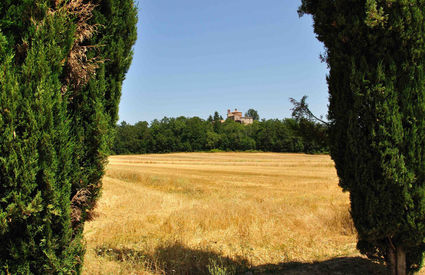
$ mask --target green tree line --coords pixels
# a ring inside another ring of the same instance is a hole
[[[133,125],[123,122],[116,127],[116,137],[112,148],[115,154],[134,154],[204,151],[214,150],[237,151],[254,150],[276,152],[290,152],[323,153],[328,151],[327,140],[327,126],[305,118],[297,119],[289,118],[280,120],[274,119],[256,121],[249,125],[243,125],[229,119],[222,123],[217,111],[214,116],[210,116],[207,120],[196,117],[189,118],[182,116],[175,118],[164,118],[160,120],[154,120],[150,123],[143,121],[138,122]]]

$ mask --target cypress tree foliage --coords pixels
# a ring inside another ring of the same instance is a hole
[[[5,0],[0,7],[1,16],[0,51],[0,181],[0,267],[1,273],[16,274],[41,273],[68,273],[79,265],[79,256],[83,250],[79,240],[73,238],[70,220],[70,205],[71,183],[69,176],[72,168],[70,162],[73,144],[69,137],[69,124],[66,111],[67,98],[61,94],[60,76],[62,71],[62,60],[66,57],[73,34],[72,28],[66,28],[73,22],[64,11],[50,11],[47,1],[26,1],[21,5]]]
[[[99,193],[111,127],[115,122],[122,80],[131,60],[131,48],[135,40],[136,13],[132,0],[102,1],[102,4],[79,0],[5,0],[0,2],[0,244],[0,274],[59,274],[80,273],[85,249],[81,241],[83,224]],[[125,12],[112,12],[106,6],[116,10],[117,3],[126,7]],[[113,25],[119,16],[129,24]],[[119,46],[107,46],[113,41],[119,41]],[[102,23],[98,16],[103,14]]]
[[[307,13],[312,15],[314,20],[314,29],[318,39],[323,42],[326,48],[326,54],[323,58],[328,63],[330,70],[328,81],[330,97],[329,117],[331,121],[330,132],[330,148],[343,189],[350,192],[351,210],[355,226],[358,232],[358,249],[369,257],[387,260],[393,274],[403,274],[417,270],[421,267],[425,243],[425,112],[425,80],[424,75],[425,53],[424,33],[425,19],[425,0],[303,0],[300,9],[300,14]]]
[[[79,168],[75,172],[72,189],[72,220],[75,233],[80,232],[85,220],[90,218],[96,201],[100,194],[102,178],[107,155],[112,144],[116,123],[118,119],[118,106],[121,94],[121,86],[132,60],[132,49],[137,37],[136,25],[137,21],[137,11],[132,0],[97,0],[92,2],[95,6],[91,20],[91,24],[97,26],[97,30],[87,45],[96,45],[96,51],[89,52],[89,60],[94,60],[98,68],[95,76],[88,81],[88,85],[81,88],[77,86],[71,93],[73,97],[69,106],[69,110],[73,119],[73,135],[77,137],[78,141],[74,156],[75,166]]]

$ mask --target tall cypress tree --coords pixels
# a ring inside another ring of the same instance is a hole
[[[358,232],[358,249],[370,257],[385,260],[389,263],[393,274],[402,274],[420,269],[425,248],[425,82],[424,74],[425,56],[425,0],[303,0],[299,12],[311,14],[314,20],[314,29],[318,39],[324,43],[326,50],[325,58],[331,70],[327,79],[330,93],[329,118],[331,122],[330,131],[330,149],[343,189],[350,192],[351,211],[355,226]]]
[[[2,19],[1,23],[0,104],[0,230],[0,269],[4,272],[13,274],[70,272],[80,263],[77,256],[81,255],[82,246],[72,235],[70,216],[70,205],[71,183],[69,175],[72,168],[70,163],[73,144],[69,136],[69,124],[66,111],[67,97],[60,93],[61,87],[62,60],[66,57],[73,34],[70,18],[63,12],[50,10],[47,1],[26,1],[20,5],[11,1],[1,3],[0,10]]]
[[[107,155],[112,144],[116,123],[118,119],[118,106],[121,94],[121,86],[132,60],[132,49],[137,37],[136,25],[137,21],[137,11],[132,0],[93,0],[95,7],[90,23],[97,26],[97,30],[91,38],[87,45],[96,45],[96,50],[89,52],[89,58],[100,57],[96,74],[89,80],[87,85],[83,87],[76,86],[71,92],[73,98],[69,106],[69,111],[72,115],[73,121],[73,135],[79,140],[74,156],[75,166],[80,168],[75,171],[72,192],[73,226],[76,231],[81,231],[84,221],[90,217],[91,212],[100,193],[101,187],[101,179],[103,175]]]
[[[100,4],[79,0],[5,0],[0,2],[0,244],[0,273],[15,274],[37,274],[80,273],[83,257],[84,247],[81,241],[83,224],[99,193],[109,139],[111,135],[111,127],[115,122],[122,80],[131,60],[131,48],[135,41],[136,12],[132,0],[122,1],[104,1]],[[118,14],[129,23],[118,26],[101,24],[105,22],[117,23],[117,13],[111,14],[105,6],[116,8],[113,4],[124,1],[127,13]],[[107,47],[112,40],[120,42],[126,50],[116,54],[117,47]],[[120,64],[111,72],[108,66],[113,60]],[[97,22],[97,14],[104,14],[103,22]],[[117,29],[123,32],[116,40],[111,36],[117,35]],[[114,53],[120,58],[113,59]],[[115,93],[108,97],[107,93]]]

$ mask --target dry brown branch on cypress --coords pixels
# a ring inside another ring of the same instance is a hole
[[[98,25],[90,23],[93,10],[96,6],[90,2],[85,4],[82,0],[72,0],[63,5],[61,0],[56,1],[57,8],[54,12],[60,11],[68,14],[76,26],[75,34],[74,35],[75,39],[65,62],[65,73],[64,84],[62,88],[62,93],[65,93],[69,87],[74,90],[78,90],[85,86],[88,82],[95,74],[98,64],[104,62],[98,57],[88,58],[88,53],[91,48],[98,48],[98,45],[86,45],[87,41],[89,41],[97,31]]]

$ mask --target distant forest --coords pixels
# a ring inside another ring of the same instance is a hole
[[[254,120],[254,124],[244,125],[229,119],[221,123],[222,118],[217,112],[206,120],[196,117],[189,118],[185,117],[169,118],[165,117],[160,120],[153,120],[150,124],[145,121],[138,122],[133,125],[123,122],[116,127],[116,137],[112,149],[114,154],[133,154],[156,153],[210,151],[244,151],[255,150],[269,152],[293,152],[316,153],[328,153],[326,124],[318,123],[313,120],[304,118],[298,119],[293,118],[261,120]]]

